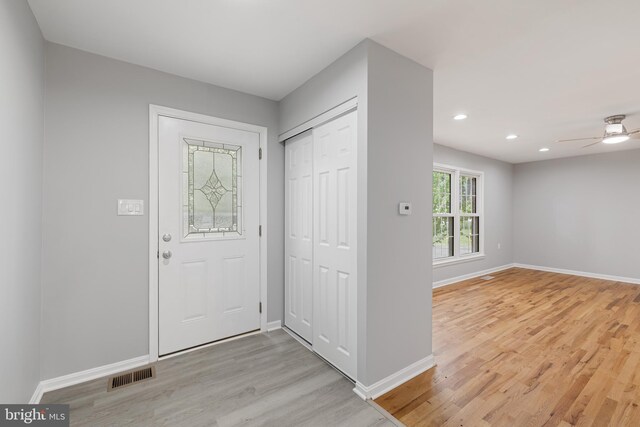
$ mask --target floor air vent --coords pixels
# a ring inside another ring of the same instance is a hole
[[[485,276],[479,277],[483,280],[488,281],[494,279],[494,276],[487,275]]]
[[[117,375],[118,376],[109,377],[108,384],[108,391],[109,391],[146,380],[150,379],[155,378],[155,365],[147,367]]]

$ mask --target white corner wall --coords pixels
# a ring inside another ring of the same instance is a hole
[[[514,165],[509,163],[478,155],[458,150],[434,143],[433,162],[484,172],[484,237],[484,247],[485,257],[456,264],[442,265],[433,268],[433,284],[445,283],[452,279],[469,275],[510,265],[514,262],[513,229],[514,224],[513,213],[513,197]]]
[[[640,241],[640,149],[626,151],[526,163],[515,165],[514,196],[514,220],[515,263],[640,280],[640,251],[637,246]]]
[[[2,57],[0,64],[0,199],[2,203],[0,222],[0,334],[0,403],[28,403],[40,379],[40,320],[41,298],[40,289],[42,173],[44,82],[44,41],[36,21],[26,1],[0,0],[0,50]]]

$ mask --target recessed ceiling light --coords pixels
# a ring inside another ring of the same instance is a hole
[[[506,136],[506,139],[509,140],[513,140],[519,137],[517,136],[519,135],[514,134],[510,134]]]
[[[545,147],[538,150],[541,152],[547,152],[551,149]]]
[[[463,120],[467,118],[468,116],[465,114],[458,114],[454,116],[453,119],[459,121],[459,120]]]

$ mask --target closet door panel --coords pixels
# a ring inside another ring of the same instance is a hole
[[[314,324],[313,347],[316,352],[352,378],[356,376],[356,356],[357,258],[356,235],[357,201],[357,156],[357,118],[355,110],[313,130],[314,163],[313,167],[314,181],[315,240],[313,246],[314,284]]]
[[[313,338],[313,231],[313,139],[311,130],[286,142],[285,147],[285,267],[285,325],[311,344]]]

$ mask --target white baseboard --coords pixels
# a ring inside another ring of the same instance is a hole
[[[272,321],[267,323],[267,332],[270,332],[282,328],[282,321],[280,320],[276,320],[278,321]]]
[[[84,382],[132,369],[145,365],[149,363],[149,356],[145,355],[131,359],[82,371],[42,381],[38,384],[30,403],[38,404],[44,393],[78,384]]]
[[[433,289],[453,284],[462,281],[478,277],[516,267],[519,268],[564,274],[606,280],[635,284],[640,284],[640,279],[618,276],[572,270],[541,266],[517,263],[508,264],[494,268],[476,272],[439,281],[433,283]]]
[[[507,264],[502,266],[475,272],[451,278],[438,281],[433,283],[433,289],[456,283],[462,281],[478,277],[512,268],[516,265],[514,264]]]
[[[39,382],[29,402],[29,404],[38,404],[40,401],[44,393],[43,387],[43,383]]]
[[[640,279],[594,273],[563,269],[548,267],[538,266],[526,264],[515,263],[513,266],[519,268],[564,274],[585,277],[606,280],[629,283],[632,284],[640,284]]]
[[[365,400],[370,399],[375,399],[387,392],[406,382],[436,365],[433,354],[432,354],[375,383],[371,386],[367,386],[357,381],[354,391],[358,396]]]

